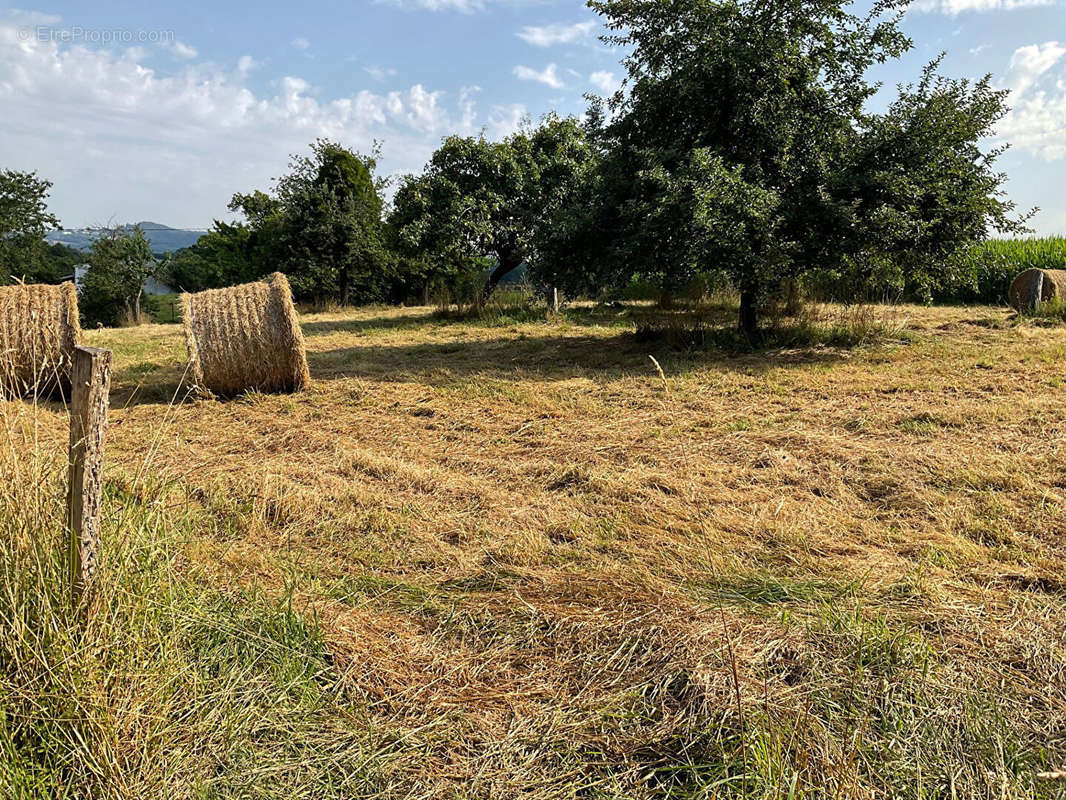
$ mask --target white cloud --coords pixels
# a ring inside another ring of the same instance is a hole
[[[469,135],[474,132],[476,124],[476,98],[482,91],[481,86],[465,86],[460,89],[459,96],[459,104],[461,112],[461,117],[459,125],[458,132],[463,135]]]
[[[516,103],[506,106],[495,106],[490,112],[487,125],[485,127],[489,139],[501,139],[515,132],[528,120],[529,116],[527,109],[523,104]]]
[[[971,11],[980,12],[1013,10],[1020,8],[1053,5],[1057,0],[918,0],[908,8],[918,12],[936,12],[953,15]]]
[[[559,23],[542,26],[526,26],[515,35],[532,45],[541,47],[578,42],[588,37],[596,27],[596,21],[589,21],[571,24]]]
[[[362,69],[375,80],[380,82],[390,77],[395,77],[398,71],[394,68],[385,68],[378,66],[367,66]]]
[[[7,16],[10,21],[18,25],[57,25],[62,21],[62,17],[58,15],[48,14],[36,11],[31,11],[15,8],[7,10]]]
[[[458,11],[464,13],[469,13],[484,9],[484,0],[374,0],[380,4],[386,4],[404,8],[418,8],[433,11]]]
[[[389,92],[389,106],[393,111],[393,115],[404,119],[411,128],[429,133],[443,129],[447,119],[446,111],[438,104],[444,92],[428,92],[421,84],[415,84],[405,95],[395,92]]]
[[[1015,95],[1024,94],[1039,78],[1056,64],[1066,52],[1066,47],[1055,41],[1039,44],[1033,44],[1019,48],[1013,53],[1004,82],[1005,87],[1011,89]]]
[[[1012,108],[997,126],[997,137],[1049,161],[1066,158],[1066,76],[1061,76],[1049,86],[1045,76],[1066,56],[1066,47],[1055,41],[1018,48],[1012,56],[1002,85],[1012,90],[1010,101]]]
[[[307,50],[311,46],[310,42],[307,38],[303,37],[296,37],[291,41],[291,45],[295,48],[301,50]]]
[[[198,52],[196,48],[177,40],[161,45],[179,58],[189,60],[194,59],[198,56]]]
[[[614,72],[606,71],[597,71],[592,73],[589,77],[590,82],[604,95],[611,95],[621,86],[620,81]]]
[[[297,75],[278,77],[273,91],[253,92],[244,79],[258,65],[249,55],[238,60],[236,69],[190,59],[173,73],[159,73],[132,56],[142,54],[18,38],[18,28],[0,16],[0,103],[8,122],[0,128],[0,148],[10,169],[33,169],[54,182],[50,206],[68,226],[151,218],[188,228],[208,225],[214,216],[226,217],[225,207],[233,192],[269,187],[271,177],[282,171],[290,153],[301,152],[317,137],[330,137],[366,153],[377,139],[384,142],[384,172],[420,170],[445,133],[457,130],[509,131],[525,109],[496,108],[478,113],[475,86],[453,95],[416,83],[405,90],[385,93],[363,90],[333,98]]]
[[[557,67],[555,63],[550,63],[543,71],[539,72],[534,69],[520,65],[514,67],[513,74],[521,80],[534,81],[544,84],[557,90],[566,86],[557,74]]]
[[[1025,149],[1047,161],[1053,161],[1066,158],[1066,87],[1060,87],[1058,94],[1052,95],[1042,92],[1015,105],[1013,109],[999,124],[997,132],[999,137],[1017,147]]]
[[[243,55],[238,59],[237,66],[238,71],[242,76],[246,76],[256,69],[260,67],[261,63],[257,61],[250,55]]]

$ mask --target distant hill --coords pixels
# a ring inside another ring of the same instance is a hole
[[[190,246],[196,242],[206,231],[173,228],[156,222],[143,221],[136,224],[142,227],[154,253],[172,252]],[[45,238],[50,242],[64,244],[79,250],[88,250],[97,233],[91,229],[71,229],[60,231],[50,231]],[[131,231],[135,225],[128,224],[123,227]]]

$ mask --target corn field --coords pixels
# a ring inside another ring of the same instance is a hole
[[[975,275],[976,287],[952,287],[938,300],[955,300],[968,302],[1005,303],[1010,283],[1017,274],[1028,269],[1066,269],[1066,237],[1055,236],[1051,237],[1032,237],[1017,239],[991,239],[974,246],[960,254],[962,273]]]

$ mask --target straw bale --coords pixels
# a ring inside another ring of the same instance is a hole
[[[1013,280],[1009,289],[1008,295],[1011,306],[1017,310],[1032,310],[1033,302],[1035,298],[1037,281],[1042,277],[1043,281],[1040,302],[1044,303],[1054,298],[1066,301],[1066,270],[1051,269],[1047,270],[1035,269],[1030,269],[1022,272]]]
[[[282,273],[275,273],[264,281],[192,294],[184,293],[181,299],[191,381],[201,392],[230,397],[249,390],[268,392],[290,392],[305,388],[310,380],[302,334],[288,281]]]
[[[59,285],[21,284],[0,287],[0,387],[4,392],[19,395],[34,393],[46,394],[60,389],[66,394],[69,390],[73,352],[81,337],[76,286],[68,282]]]

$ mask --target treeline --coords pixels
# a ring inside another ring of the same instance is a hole
[[[694,285],[731,284],[740,294],[739,326],[754,332],[763,306],[785,287],[808,287],[837,300],[886,295],[923,300],[968,295],[988,300],[978,247],[991,234],[1021,234],[1028,218],[1005,199],[995,163],[1003,148],[980,149],[1005,111],[1006,92],[993,89],[989,76],[975,82],[942,77],[936,59],[881,112],[869,112],[868,103],[880,87],[866,76],[873,65],[900,58],[913,44],[899,29],[901,4],[880,2],[869,16],[853,15],[843,0],[675,0],[593,0],[588,4],[605,19],[609,42],[627,49],[625,85],[610,99],[593,99],[583,120],[551,116],[498,142],[481,136],[445,138],[421,174],[400,178],[388,203],[386,181],[376,174],[378,153],[360,154],[336,142],[319,140],[269,189],[234,195],[229,207],[241,221],[216,223],[199,242],[158,266],[165,281],[189,291],[243,282],[279,269],[287,273],[299,300],[342,303],[401,302],[443,292],[455,302],[482,305],[502,278],[523,265],[530,282],[574,296],[611,297],[639,281],[670,297]],[[125,285],[124,308],[134,302]]]
[[[538,126],[493,143],[481,137],[447,137],[421,175],[402,177],[386,214],[385,181],[375,175],[376,159],[323,139],[312,144],[310,156],[293,157],[289,173],[270,190],[234,195],[229,209],[242,215],[243,222],[217,222],[195,245],[172,255],[164,278],[187,291],[218,287],[256,278],[278,269],[287,273],[298,300],[341,303],[404,302],[442,294],[458,304],[480,305],[504,276],[525,264],[532,279],[543,282],[547,272],[544,259],[552,243],[554,211],[566,207],[595,163],[594,147],[585,129],[575,120],[549,116]]]
[[[935,60],[879,114],[866,109],[879,86],[866,77],[872,65],[899,58],[910,47],[893,4],[880,4],[873,16],[850,15],[844,3],[807,0],[728,1],[593,0],[612,33],[609,40],[628,49],[626,86],[608,101],[593,100],[584,121],[551,117],[498,143],[480,137],[446,138],[420,175],[402,178],[386,216],[372,159],[321,141],[270,194],[236,195],[230,209],[243,212],[245,223],[218,225],[200,244],[174,261],[175,280],[190,286],[221,284],[280,267],[288,272],[299,295],[344,301],[397,300],[439,286],[476,304],[485,300],[502,276],[524,264],[533,283],[578,295],[610,295],[639,279],[668,295],[692,285],[728,282],[741,293],[740,327],[754,331],[762,305],[782,286],[808,285],[839,299],[882,294],[931,300],[978,284],[980,264],[961,255],[992,233],[1022,233],[1025,220],[1002,195],[1003,176],[992,167],[1001,150],[982,151],[979,144],[1005,112],[1006,93],[992,88],[989,76],[974,82],[943,77]]]

